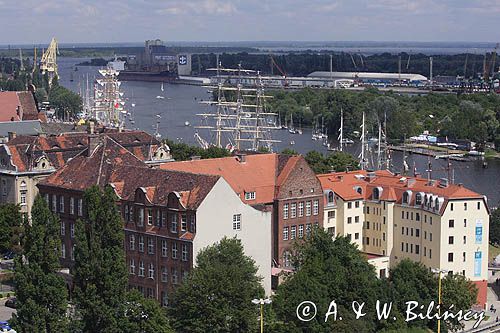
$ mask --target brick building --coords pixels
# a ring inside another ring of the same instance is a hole
[[[95,144],[76,156],[38,185],[40,192],[46,199],[51,209],[60,216],[63,245],[61,249],[61,261],[64,266],[71,267],[73,263],[74,226],[77,219],[86,214],[82,198],[85,190],[95,184],[100,187],[111,186],[119,199],[117,203],[124,223],[126,257],[129,273],[129,286],[143,292],[145,296],[157,299],[163,306],[167,304],[169,294],[193,266],[195,257],[201,249],[218,241],[224,237],[236,237],[241,240],[246,254],[254,259],[259,269],[258,274],[262,276],[264,289],[269,293],[271,285],[271,213],[264,210],[258,210],[242,202],[225,180],[218,176],[164,170],[151,168],[109,136],[102,136]],[[255,239],[259,239],[259,246],[255,246]]]
[[[265,206],[272,210],[273,215],[272,219],[273,275],[278,275],[281,269],[291,268],[290,257],[293,242],[308,233],[313,225],[323,225],[323,194],[320,183],[302,156],[292,156],[276,154],[255,154],[253,155],[241,155],[223,158],[162,163],[160,167],[165,170],[178,170],[222,176],[244,202],[254,206]]]

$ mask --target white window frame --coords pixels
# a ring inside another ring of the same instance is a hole
[[[61,221],[60,224],[60,233],[63,237],[65,234],[66,225],[65,227],[65,221]]]
[[[172,216],[171,221],[171,232],[173,233],[177,233],[178,216],[177,213],[175,213],[170,216]]]
[[[75,202],[74,197],[70,197],[70,214],[73,215],[75,214]]]
[[[139,234],[138,244],[138,248],[139,252],[144,252],[144,236],[140,235]]]
[[[283,206],[283,219],[288,219],[289,217],[289,204],[287,203],[286,202]]]
[[[289,227],[287,226],[286,225],[283,229],[283,240],[286,241],[289,239]]]
[[[83,216],[83,199],[79,198],[81,199],[78,199],[78,216]]]
[[[147,208],[147,222],[149,226],[153,225],[153,212],[152,208]]]
[[[162,273],[161,274],[161,281],[164,282],[168,282],[168,268],[166,266],[162,266],[161,269]]]
[[[298,215],[299,217],[303,217],[304,215],[304,202],[299,202],[298,207]]]
[[[135,251],[135,236],[134,234],[130,234],[129,237],[129,250],[134,251]]]
[[[183,232],[187,231],[187,217],[186,213],[182,213],[181,216],[181,231]]]
[[[307,201],[306,204],[306,216],[311,216],[311,201]]]
[[[250,192],[245,192],[245,200],[255,200],[256,198],[256,192],[254,191]]]
[[[296,226],[294,225],[295,226],[291,226],[290,231],[290,239],[292,240],[296,239]]]
[[[178,249],[177,244],[178,243],[174,242],[172,244],[172,259],[177,259],[178,257]]]
[[[292,203],[290,207],[290,217],[292,218],[296,218],[297,216],[297,205],[296,203]]]
[[[162,257],[168,257],[168,243],[166,239],[162,239],[161,241],[162,247],[162,251],[161,253]]]
[[[304,226],[302,223],[300,226],[299,224],[298,233],[298,237],[299,239],[303,238],[304,234]]]
[[[188,261],[188,251],[187,244],[182,244],[181,247],[181,260],[184,261]]]
[[[130,259],[129,264],[129,274],[134,275],[135,275],[135,259],[131,258],[133,259]]]
[[[319,199],[318,201],[317,199],[313,201],[313,215],[318,215],[319,213]]]
[[[154,264],[152,263],[149,264],[148,273],[148,278],[154,280],[154,275],[155,273]]]
[[[154,254],[154,239],[151,237],[147,237],[148,249],[148,254]]]
[[[143,277],[144,277],[145,272],[144,261],[141,260],[139,263],[139,267],[138,276]]]
[[[241,229],[241,214],[234,214],[233,216],[233,220],[232,224],[234,232],[235,231],[240,231]]]

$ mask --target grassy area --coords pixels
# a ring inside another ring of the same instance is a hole
[[[496,256],[498,256],[500,253],[500,247],[493,246],[492,244],[489,244],[489,262],[492,262]]]
[[[500,153],[499,153],[492,149],[487,149],[485,152],[485,158],[500,158]]]

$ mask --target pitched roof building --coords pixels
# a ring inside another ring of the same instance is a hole
[[[0,93],[0,122],[20,121],[29,120],[38,120],[46,122],[46,118],[44,113],[39,112],[32,92],[28,91],[4,91]]]

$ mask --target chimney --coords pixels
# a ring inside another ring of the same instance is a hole
[[[90,121],[88,127],[88,133],[92,135],[95,133],[95,125],[93,121]]]
[[[10,141],[16,138],[17,134],[16,136],[16,132],[8,132],[8,141]]]
[[[93,152],[99,144],[99,136],[97,135],[89,135],[88,138],[88,149],[87,156],[89,157],[91,156]]]
[[[242,153],[239,153],[235,156],[237,156],[240,163],[245,163],[246,161],[246,154]]]

